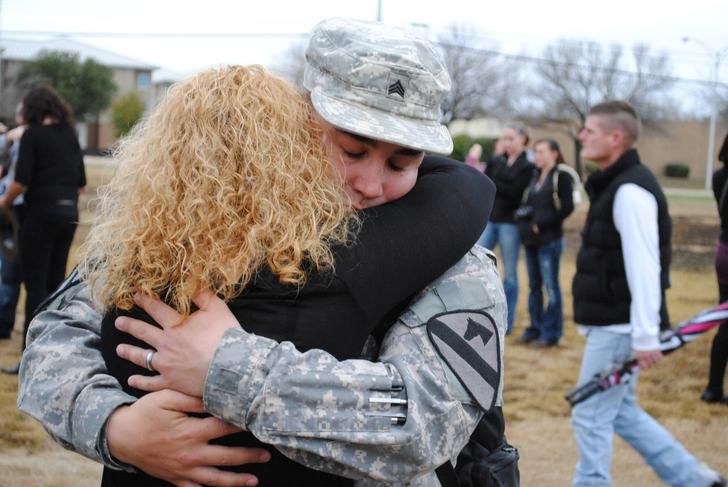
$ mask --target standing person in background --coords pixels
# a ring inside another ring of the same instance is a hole
[[[15,177],[0,200],[0,206],[8,208],[19,195],[23,194],[25,199],[25,213],[19,241],[21,267],[26,288],[25,321],[22,349],[25,349],[25,335],[34,310],[64,279],[67,259],[79,217],[78,208],[78,190],[86,185],[82,153],[73,125],[72,112],[67,102],[51,87],[40,87],[31,90],[22,100],[22,116],[28,127],[21,139]],[[18,366],[7,370],[8,373],[17,373]]]
[[[718,210],[721,221],[721,230],[715,257],[715,266],[719,289],[719,299],[721,303],[728,300],[728,167],[728,133],[719,152],[719,160],[725,164],[713,174],[712,185],[715,198],[718,205]],[[719,403],[728,404],[728,397],[725,397],[723,388],[726,366],[728,362],[728,324],[724,323],[720,325],[712,343],[710,360],[709,377],[708,384],[700,399],[709,403]]]
[[[20,295],[21,275],[17,254],[13,259],[4,252],[0,252],[0,339],[9,339],[15,323],[17,303]],[[23,122],[22,112],[22,104],[18,104],[16,111],[15,119],[17,127],[0,136],[0,152],[7,152],[9,156],[9,163],[7,175],[0,181],[0,193],[4,194],[14,177],[18,156],[20,139],[26,127]],[[10,211],[19,225],[22,220],[22,214],[23,196],[21,195],[14,200]],[[18,242],[14,240],[13,245],[17,246]]]
[[[466,157],[465,162],[472,167],[476,169],[480,172],[484,172],[485,168],[485,163],[481,161],[482,151],[482,147],[479,143],[474,143],[470,148]]]
[[[563,332],[563,312],[559,276],[560,259],[563,249],[563,222],[574,210],[573,192],[574,184],[571,176],[559,170],[558,165],[565,162],[557,142],[550,139],[538,140],[534,145],[535,163],[537,170],[527,191],[527,196],[517,215],[522,212],[526,214],[519,218],[520,237],[524,245],[529,282],[528,306],[530,318],[530,325],[518,340],[523,343],[544,347],[557,346]],[[548,295],[548,305],[544,308],[543,287]]]
[[[608,367],[633,357],[637,359],[640,370],[645,370],[661,360],[659,329],[669,327],[665,295],[669,282],[671,239],[671,222],[665,196],[652,172],[642,163],[634,146],[640,131],[640,120],[634,108],[625,101],[606,101],[591,108],[579,137],[582,144],[581,157],[595,162],[600,168],[589,177],[585,185],[591,204],[582,235],[582,246],[577,256],[576,273],[573,282],[574,321],[583,326],[586,342],[578,383],[583,384]],[[664,483],[674,486],[707,487],[726,486],[725,479],[691,455],[671,434],[637,404],[636,389],[639,373],[635,373],[629,381],[597,394],[575,406],[572,411],[572,420],[579,457],[573,482],[574,487],[611,486],[610,472],[614,431],[638,452]]]
[[[529,139],[527,128],[523,126],[513,126],[505,130],[502,140],[505,157],[494,159],[487,164],[486,173],[496,185],[496,196],[490,220],[478,243],[484,247],[494,250],[496,243],[500,246],[504,269],[504,286],[508,307],[508,333],[510,334],[513,328],[518,297],[518,286],[517,267],[520,245],[519,231],[514,214],[521,202],[524,191],[530,182],[534,167],[527,159],[526,149]]]
[[[504,147],[503,136],[496,139],[494,146],[493,151],[489,158],[485,162],[485,171],[487,171],[488,165],[496,163],[498,161],[502,161],[507,158]]]

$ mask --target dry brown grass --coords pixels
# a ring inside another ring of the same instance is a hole
[[[528,321],[525,303],[527,280],[524,266],[520,268],[521,296],[515,334],[507,339],[505,400],[509,440],[520,449],[523,486],[569,486],[577,454],[571,431],[568,405],[562,396],[576,381],[584,340],[576,333],[571,313],[570,281],[574,268],[574,255],[578,245],[578,229],[584,216],[585,204],[569,222],[561,278],[564,293],[566,322],[564,339],[558,349],[536,350],[515,344],[515,339]],[[654,369],[641,375],[639,390],[641,404],[656,417],[696,456],[723,472],[728,474],[728,407],[707,405],[697,400],[706,382],[711,335],[702,338],[666,359]],[[100,468],[87,459],[64,451],[53,443],[38,424],[17,412],[15,405],[17,382],[15,377],[0,374],[0,486],[99,486]],[[717,302],[717,292],[711,263],[713,243],[718,233],[712,200],[674,200],[670,206],[675,219],[676,266],[672,273],[673,288],[668,295],[673,322],[680,321]],[[613,468],[615,486],[659,486],[659,481],[638,455],[620,440],[616,440]],[[3,365],[15,362],[18,354],[19,336],[17,332],[12,341],[0,341],[0,360]],[[92,166],[89,170],[90,187],[108,177],[108,169]],[[82,224],[77,234],[77,240],[83,239],[86,230]]]

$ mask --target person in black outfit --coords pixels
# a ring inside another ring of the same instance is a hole
[[[277,260],[269,258],[249,277],[241,293],[239,280],[231,284],[239,289],[228,301],[231,310],[245,328],[265,336],[292,342],[299,350],[324,349],[339,359],[359,357],[368,335],[381,336],[412,296],[452,265],[476,242],[491,207],[494,190],[486,178],[466,166],[438,157],[424,157],[423,148],[446,152],[451,143],[434,146],[428,137],[411,140],[407,147],[372,135],[372,128],[356,130],[346,126],[339,117],[334,118],[315,117],[328,152],[328,158],[338,169],[361,223],[354,245],[342,244],[333,247],[334,273],[318,270],[313,266],[306,280],[289,283],[282,280],[280,268],[272,268]],[[264,465],[248,465],[242,470],[258,474],[263,485],[350,485],[352,481],[304,468],[272,450],[272,460]],[[119,315],[130,315],[153,321],[136,307],[126,312],[117,302],[105,317],[102,329],[102,351],[109,370],[129,392],[140,397],[141,391],[128,387],[126,379],[141,370],[121,360],[115,353],[118,343],[137,343],[115,329],[114,322]],[[190,104],[198,117],[151,117],[150,124],[165,120],[193,120],[192,125],[205,126],[204,110],[224,110],[225,104],[217,100],[204,108],[195,105],[197,97],[209,100],[206,79],[215,75],[205,73],[170,94]],[[159,484],[159,479],[106,469],[104,476],[104,485]],[[255,101],[246,99],[234,105],[236,109],[222,117],[235,133],[245,131],[245,123],[229,123],[240,113],[239,106],[254,106]],[[123,413],[123,406],[113,413],[108,422],[107,436],[112,454],[122,451],[111,427]],[[192,128],[172,152],[178,154],[191,147],[199,155],[199,145],[188,137],[197,131]],[[232,440],[237,445],[261,446],[252,435],[244,433]],[[154,290],[176,304],[174,296],[182,289],[166,282],[167,289]],[[218,203],[207,198],[203,214],[212,215]],[[162,112],[185,106],[170,101],[158,108]],[[286,194],[277,188],[261,185],[260,193]],[[165,231],[167,226],[158,224],[145,238],[154,240],[155,233]],[[325,112],[326,105],[319,105],[315,95],[310,99],[317,113]],[[198,170],[195,165],[187,171],[173,171],[174,179]],[[211,164],[210,160],[183,159],[185,164]],[[245,68],[237,68],[234,79],[246,79]],[[188,194],[187,180],[180,180],[181,195]],[[226,84],[216,79],[216,95],[220,94]],[[255,156],[264,159],[267,152],[258,148]],[[254,164],[255,157],[247,161],[238,157],[238,163]],[[286,172],[278,160],[275,173]],[[132,459],[119,454],[118,460],[133,463]],[[253,113],[275,113],[271,107]],[[159,215],[167,215],[170,208],[162,208]],[[209,260],[208,254],[196,250],[199,255]],[[99,234],[112,235],[108,227]],[[261,228],[259,238],[264,240],[266,234]],[[130,435],[121,441],[140,439]],[[215,290],[225,296],[225,287]],[[241,92],[255,95],[249,88]],[[185,93],[180,93],[192,87],[198,88]],[[236,172],[248,172],[244,166]],[[320,77],[327,72],[316,70]],[[250,135],[241,139],[249,143]],[[125,237],[136,240],[125,231]]]
[[[718,206],[718,210],[721,222],[721,229],[715,257],[715,266],[719,290],[719,299],[721,303],[728,300],[728,169],[728,133],[719,152],[719,159],[724,165],[713,174],[712,181],[713,192]],[[728,397],[724,395],[724,380],[726,368],[728,361],[728,324],[724,323],[720,325],[712,343],[710,359],[709,376],[709,382],[700,399],[709,403],[719,403],[728,404]]]
[[[520,204],[525,190],[529,183],[534,169],[527,156],[526,147],[529,141],[528,130],[522,126],[515,126],[506,129],[502,138],[505,155],[504,159],[497,157],[490,160],[486,167],[485,174],[491,178],[496,186],[496,195],[493,210],[490,217],[490,221],[478,242],[481,246],[493,250],[496,245],[500,246],[504,272],[504,289],[508,305],[508,334],[513,330],[518,294],[518,283],[517,268],[520,245],[518,226],[514,215]]]
[[[559,268],[563,245],[563,221],[572,213],[574,206],[572,194],[574,185],[570,175],[559,170],[559,164],[564,164],[563,156],[555,140],[538,140],[534,145],[534,160],[537,170],[526,193],[526,197],[520,210],[516,214],[519,218],[520,237],[524,245],[529,282],[528,306],[530,318],[530,325],[518,340],[523,343],[530,343],[538,346],[549,347],[557,345],[563,333],[563,313],[561,293],[559,281]],[[544,308],[543,287],[548,295],[548,303]]]
[[[66,271],[66,263],[79,217],[78,208],[78,191],[86,185],[83,157],[73,125],[72,111],[67,102],[51,87],[39,87],[27,92],[22,101],[22,117],[28,127],[22,135],[14,180],[10,183],[6,192],[0,199],[0,206],[9,207],[18,195],[24,194],[24,218],[19,237],[20,263],[26,290],[24,334],[22,344],[25,349],[25,335],[35,308],[63,281]]]

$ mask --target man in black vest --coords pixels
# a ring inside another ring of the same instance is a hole
[[[600,169],[591,176],[585,185],[591,204],[584,229],[582,246],[577,257],[577,270],[573,281],[574,319],[586,334],[586,344],[579,379],[580,385],[611,365],[633,356],[638,360],[640,369],[647,369],[663,358],[659,348],[659,328],[669,326],[664,292],[669,286],[671,222],[665,197],[653,174],[641,162],[633,146],[640,132],[639,117],[632,106],[622,101],[606,101],[591,108],[579,138],[582,144],[581,156],[596,163]],[[617,433],[638,452],[666,484],[677,486],[718,487],[727,485],[725,479],[695,458],[658,423],[638,406],[635,393],[636,375],[629,383],[612,388],[575,406],[571,414],[579,457],[572,486],[609,486],[613,432]]]

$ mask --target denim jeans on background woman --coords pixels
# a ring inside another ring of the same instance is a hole
[[[489,222],[485,230],[479,240],[478,244],[494,252],[496,243],[500,248],[500,252],[503,262],[504,288],[507,304],[508,315],[507,320],[507,333],[511,333],[513,327],[518,296],[518,283],[517,268],[520,245],[520,237],[517,223],[501,223]]]
[[[563,248],[563,240],[559,239],[540,246],[524,246],[525,250],[529,284],[528,306],[530,318],[530,326],[524,331],[524,337],[528,340],[539,340],[548,344],[556,344],[563,334],[563,309],[559,278],[560,260]],[[548,302],[544,308],[544,288],[548,297]]]

